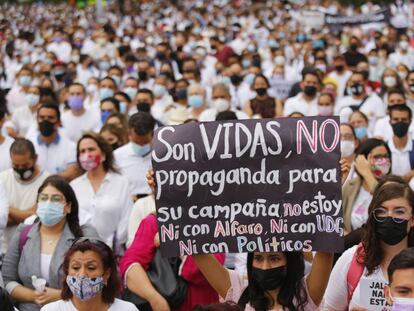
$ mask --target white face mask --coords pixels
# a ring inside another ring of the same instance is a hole
[[[384,77],[384,82],[385,86],[391,88],[391,87],[395,87],[397,83],[397,81],[395,77],[391,76],[386,76],[388,77]]]
[[[212,104],[213,108],[214,108],[219,112],[225,111],[229,109],[230,108],[230,104],[228,100],[220,98],[218,99],[213,100]]]
[[[342,140],[341,143],[341,157],[348,157],[352,155],[354,153],[355,149],[355,145],[353,141],[346,140]]]

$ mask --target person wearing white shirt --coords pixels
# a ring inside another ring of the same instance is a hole
[[[149,73],[150,69],[150,63],[146,60],[140,60],[137,64],[138,70],[139,88],[142,89],[148,89],[152,90],[152,89],[154,85],[154,79],[150,77]]]
[[[28,104],[20,107],[16,109],[12,116],[10,122],[6,126],[9,136],[16,138],[19,137],[25,137],[31,127],[32,128],[36,123],[36,116],[37,110],[40,105],[40,87],[36,86],[30,86],[25,96]]]
[[[55,32],[55,33],[51,43],[48,44],[47,49],[48,52],[53,52],[58,58],[60,60],[63,62],[67,63],[71,61],[71,53],[72,49],[71,44],[64,40],[64,34],[60,31],[59,30]]]
[[[3,235],[7,225],[8,220],[9,208],[9,203],[6,189],[2,182],[0,180],[0,250],[2,249],[2,245]],[[1,273],[0,276],[0,281],[2,281],[1,277]]]
[[[368,96],[365,89],[366,81],[363,73],[359,72],[354,72],[350,78],[350,88],[352,95],[344,97],[340,99],[335,108],[335,114],[340,116],[341,122],[348,122],[349,117],[354,110],[359,110],[367,116],[369,120],[369,131],[372,131],[374,129],[376,120],[385,116],[385,111],[384,106],[382,100],[379,96],[374,93]]]
[[[29,67],[23,66],[19,71],[17,75],[17,79],[15,84],[13,85],[11,89],[7,94],[6,98],[7,102],[7,108],[8,112],[12,114],[19,107],[27,105],[26,98],[26,94],[33,81],[33,71]]]
[[[412,118],[412,113],[409,107],[405,105],[394,105],[389,108],[390,123],[393,130],[393,137],[388,141],[388,145],[391,151],[392,163],[391,173],[395,175],[401,176],[408,182],[414,175],[414,167],[412,167],[412,162],[414,161],[413,146],[413,142],[408,135],[408,131]]]
[[[62,114],[62,124],[66,131],[66,136],[71,140],[76,143],[79,139],[84,133],[88,132],[100,127],[101,124],[99,115],[96,110],[92,109],[86,109],[84,106],[84,102],[86,94],[85,88],[82,84],[78,83],[74,83],[69,86],[68,91],[68,105],[70,109]]]
[[[10,148],[10,154],[13,168],[8,169],[0,173],[0,180],[5,188],[7,197],[9,204],[9,211],[8,216],[9,221],[7,229],[5,231],[5,242],[2,247],[6,248],[6,244],[11,238],[17,225],[24,221],[28,217],[34,214],[36,209],[35,207],[38,189],[49,174],[41,169],[37,164],[37,156],[32,142],[26,139],[19,138],[14,141]]]
[[[334,56],[333,61],[334,69],[335,70],[330,73],[329,72],[328,78],[332,78],[336,80],[338,84],[337,93],[337,98],[340,98],[344,96],[344,92],[346,87],[346,84],[352,73],[351,71],[347,70],[346,69],[346,64],[344,56],[342,54],[338,54]]]
[[[9,168],[11,168],[11,161],[9,152],[11,144],[13,143],[13,139],[7,136],[3,136],[1,130],[6,118],[6,113],[4,109],[0,109],[0,160],[1,158],[0,165],[0,172],[1,172]]]
[[[407,66],[410,70],[414,70],[414,52],[412,48],[410,48],[409,38],[406,34],[402,34],[400,38],[399,44],[397,50],[389,55],[387,64],[389,67],[396,68],[399,64],[403,64]]]
[[[151,167],[151,142],[153,137],[153,133],[155,125],[155,120],[148,112],[138,112],[130,117],[129,122],[129,127],[128,131],[130,142],[127,144],[115,150],[114,154],[117,167],[119,167],[122,175],[128,178],[131,191],[132,194],[139,197],[151,193],[151,191],[146,180],[146,174]]]
[[[301,84],[302,92],[295,96],[286,100],[283,113],[284,116],[288,116],[295,112],[298,112],[306,116],[315,116],[319,114],[318,105],[318,92],[321,86],[320,79],[316,71],[309,71],[304,74]]]
[[[37,119],[40,132],[35,139],[32,140],[38,155],[38,162],[40,167],[52,174],[58,174],[63,177],[70,180],[77,176],[78,172],[78,168],[76,162],[76,147],[74,143],[64,136],[59,134],[58,130],[60,123],[60,111],[58,105],[51,103],[45,103],[47,104],[42,104],[38,111]]]
[[[154,86],[152,90],[155,98],[154,103],[151,108],[151,113],[154,118],[158,120],[162,120],[163,119],[166,108],[173,104],[173,98],[169,95],[167,87],[167,77],[163,75],[159,75],[155,80]]]
[[[133,204],[128,179],[120,174],[114,165],[114,159],[111,146],[100,136],[93,133],[83,135],[78,144],[77,152],[79,165],[86,173],[75,179],[70,183],[76,195],[79,205],[79,220],[81,225],[88,223],[95,228],[98,234],[103,241],[110,246],[114,246],[125,243],[127,239],[127,225],[130,212]]]

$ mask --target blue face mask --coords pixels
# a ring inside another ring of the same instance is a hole
[[[153,90],[154,96],[157,97],[161,97],[165,95],[166,91],[167,91],[165,86],[164,85],[156,84],[155,83]]]
[[[108,88],[101,88],[99,91],[99,95],[101,100],[105,99],[106,98],[113,97],[114,93],[112,89]]]
[[[101,121],[103,125],[105,123],[107,118],[108,118],[111,113],[110,111],[105,111],[101,112]]]
[[[148,154],[151,150],[151,145],[149,143],[145,145],[140,145],[132,142],[132,144],[133,152],[137,155],[141,157],[143,157]]]
[[[57,224],[63,219],[64,215],[64,204],[55,202],[45,201],[47,202],[39,202],[37,206],[37,212],[36,212],[42,224],[46,226],[53,226]]]
[[[244,67],[245,69],[249,67],[250,67],[251,63],[252,62],[248,59],[243,59],[242,62],[243,69]]]
[[[188,102],[189,106],[196,108],[198,108],[202,106],[204,102],[203,96],[199,95],[192,95],[188,97]]]
[[[356,137],[360,140],[364,138],[367,134],[367,128],[365,127],[362,127],[358,128],[354,128]]]
[[[19,81],[20,85],[24,87],[30,86],[32,82],[32,80],[31,76],[23,75],[24,76],[20,76]]]

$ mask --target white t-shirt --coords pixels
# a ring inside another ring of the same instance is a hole
[[[411,171],[410,156],[409,152],[410,153],[412,149],[413,145],[411,139],[409,139],[405,147],[401,150],[397,149],[394,144],[393,140],[391,139],[387,143],[391,151],[392,162],[391,173],[398,176],[402,176],[410,172]]]
[[[390,123],[390,119],[388,115],[383,118],[378,120],[377,120],[373,134],[373,137],[375,137],[381,138],[385,141],[389,141],[393,136],[393,132],[392,127]],[[411,122],[410,125],[408,132],[409,130],[410,137],[414,137],[414,122]]]
[[[10,156],[10,147],[12,144],[14,140],[11,138],[7,136],[5,136],[5,139],[1,145],[0,143],[0,172],[1,172],[12,167]]]
[[[372,199],[372,196],[370,192],[365,190],[362,186],[359,192],[353,205],[352,210],[351,217],[351,221],[352,229],[356,229],[360,228],[363,224],[365,224],[368,218],[368,208],[370,203]]]
[[[72,141],[76,143],[80,139],[83,134],[87,132],[92,131],[100,127],[101,121],[98,113],[93,109],[86,109],[82,115],[78,116],[74,115],[71,110],[66,111],[62,116],[62,125],[66,130],[66,137]]]
[[[129,219],[128,226],[128,238],[126,244],[128,248],[132,243],[134,239],[137,230],[142,220],[150,214],[156,210],[155,204],[155,200],[153,195],[149,195],[139,199],[134,203]]]
[[[41,253],[41,262],[40,260],[41,266],[41,277],[47,281],[47,282],[49,281],[50,269],[51,260],[53,255],[51,254],[47,254]]]
[[[348,302],[347,275],[355,252],[358,246],[354,246],[343,253],[336,263],[331,273],[328,285],[325,293],[323,310],[338,311],[348,310]],[[377,281],[387,285],[388,281],[380,268],[376,269],[371,275],[367,276],[367,270],[365,267],[363,274],[354,292],[351,300],[349,304],[349,310],[355,307],[365,308],[369,308],[369,306],[364,306],[363,301],[364,297],[361,297],[361,285],[368,281]]]
[[[66,301],[62,300],[59,300],[48,304],[41,308],[41,311],[77,311],[77,310],[71,301],[71,300]],[[114,303],[109,307],[108,311],[138,311],[138,310],[135,305],[132,304],[132,303],[115,298]]]
[[[214,108],[210,108],[205,110],[199,115],[198,121],[203,122],[211,121],[215,121],[218,114],[219,113],[217,109]],[[232,108],[233,109],[229,109],[235,113],[238,120],[244,120],[249,119],[249,116],[244,112],[243,111]]]
[[[36,117],[36,113],[32,113],[32,112],[27,104],[16,109],[16,111],[12,114],[11,121],[11,126],[14,130],[14,131],[20,135],[20,136],[25,137],[28,132],[29,129],[37,126]]]
[[[299,94],[294,97],[287,99],[285,103],[283,114],[284,116],[288,116],[293,113],[296,112],[302,113],[305,116],[314,116],[318,115],[318,106],[317,104],[318,100],[318,96],[315,96],[315,97],[312,101],[308,102],[304,99],[303,94],[301,91]]]

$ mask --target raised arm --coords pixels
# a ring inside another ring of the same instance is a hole
[[[318,306],[321,302],[323,298],[329,279],[333,263],[333,253],[327,253],[317,252],[313,261],[311,271],[307,277],[306,281],[309,294],[313,302]]]

